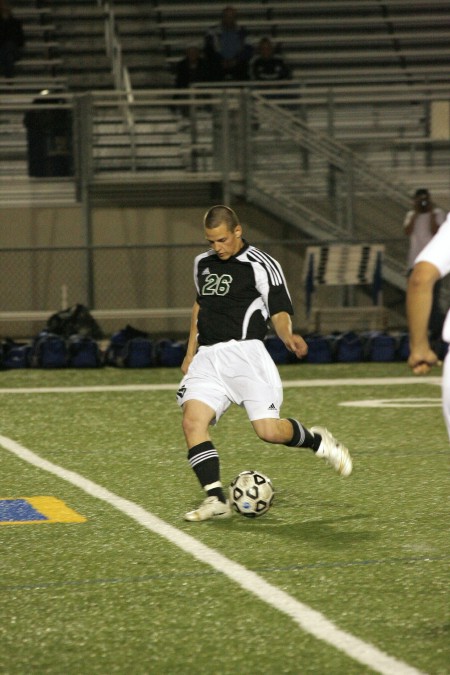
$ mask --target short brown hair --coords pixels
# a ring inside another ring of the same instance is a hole
[[[203,221],[205,228],[210,229],[216,228],[223,224],[226,224],[228,230],[233,231],[239,224],[239,220],[236,213],[230,208],[224,205],[215,205],[208,210],[205,215]]]

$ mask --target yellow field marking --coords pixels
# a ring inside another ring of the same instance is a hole
[[[18,499],[26,501],[45,518],[41,520],[34,520],[2,521],[0,518],[0,525],[46,524],[57,523],[83,523],[87,521],[86,518],[69,507],[61,500],[52,496],[36,496],[32,497],[0,498],[0,501],[14,501]]]

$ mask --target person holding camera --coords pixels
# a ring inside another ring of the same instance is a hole
[[[419,254],[434,236],[445,219],[445,212],[440,208],[434,206],[429,190],[425,188],[419,188],[415,192],[413,200],[413,208],[407,212],[403,225],[405,234],[409,237],[409,248],[407,262],[407,277],[411,274],[416,259]],[[440,304],[440,282],[438,281],[434,286],[432,307],[429,324],[430,337],[432,341],[440,339],[444,317]]]

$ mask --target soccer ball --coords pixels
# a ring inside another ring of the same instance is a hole
[[[240,473],[231,483],[229,488],[230,500],[235,510],[240,514],[249,518],[255,518],[267,513],[272,504],[274,496],[274,490],[270,478],[257,471],[251,470],[247,470]]]

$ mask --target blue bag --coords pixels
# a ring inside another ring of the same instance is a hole
[[[335,353],[336,361],[341,362],[358,362],[363,360],[363,342],[361,337],[353,331],[349,331],[342,334],[336,338],[335,345]]]
[[[17,343],[8,337],[1,345],[1,358],[0,367],[3,369],[7,369],[26,368],[30,366],[31,345],[27,343]]]
[[[397,350],[396,355],[398,360],[403,361],[407,361],[409,357],[410,352],[409,333],[402,333],[398,339]]]
[[[330,338],[319,334],[312,334],[304,338],[308,346],[308,353],[304,360],[308,363],[329,363],[333,361],[333,346]]]
[[[69,357],[69,366],[76,368],[94,368],[102,366],[102,361],[100,349],[96,341],[92,338],[81,335],[72,335],[69,339],[68,345]]]
[[[105,354],[105,365],[121,367],[147,367],[153,364],[153,345],[147,333],[133,327],[128,324],[125,328],[118,331],[112,335]],[[144,342],[138,341],[130,344],[132,340],[140,340]],[[137,365],[129,365],[132,363]]]
[[[153,349],[153,343],[149,338],[141,337],[135,337],[128,341],[125,346],[122,356],[123,364],[124,367],[133,368],[142,368],[154,366]]]
[[[386,333],[376,332],[368,335],[365,347],[365,355],[367,360],[374,362],[389,362],[394,361],[396,357],[397,345],[395,337]]]
[[[175,341],[168,339],[161,339],[156,343],[155,348],[154,360],[156,365],[164,367],[180,367],[186,354],[186,343],[184,342]]]
[[[31,351],[30,363],[31,367],[44,368],[63,368],[68,366],[68,352],[65,339],[61,336],[43,330],[33,341]]]
[[[275,363],[279,365],[291,363],[291,357],[290,353],[282,341],[278,336],[267,336],[264,341],[265,346],[270,355]]]

